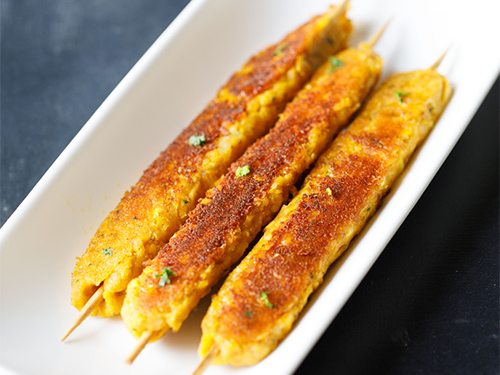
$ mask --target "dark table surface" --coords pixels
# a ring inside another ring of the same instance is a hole
[[[498,185],[499,157],[498,153],[499,85],[498,80],[463,136],[425,193],[362,283],[298,370],[298,374],[499,374],[499,306]],[[1,115],[0,224],[7,219],[59,154],[120,80],[185,5],[187,0],[54,0],[50,1],[24,0],[1,0]]]

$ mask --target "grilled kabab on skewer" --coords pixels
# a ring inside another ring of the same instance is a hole
[[[255,364],[268,355],[289,332],[312,292],[320,285],[329,266],[345,251],[352,239],[363,227],[376,210],[385,194],[403,170],[414,151],[431,130],[446,106],[452,91],[448,80],[435,71],[435,65],[430,69],[391,76],[372,96],[352,124],[339,134],[327,151],[321,156],[297,195],[266,228],[262,238],[227,278],[212,302],[202,322],[203,334],[199,350],[202,357],[206,358],[199,368],[206,366],[208,362],[238,366]]]
[[[329,55],[345,48],[352,25],[345,15],[346,1],[341,7],[333,8],[323,15],[315,17],[288,35],[278,43],[269,47],[252,57],[219,91],[216,96],[198,116],[146,170],[141,178],[124,196],[118,205],[102,222],[83,255],[77,259],[72,276],[72,304],[82,312],[76,322],[64,336],[63,340],[90,314],[107,317],[119,314],[128,282],[142,272],[144,262],[152,258],[182,224],[197,202],[226,170],[228,166],[242,154],[249,145],[269,130],[286,104],[310,78],[316,68],[322,64]]]
[[[318,71],[313,78],[285,109],[277,123],[270,133],[255,143],[236,161],[190,214],[186,222],[139,277],[133,280],[129,285],[122,310],[122,318],[134,335],[141,338],[139,345],[128,360],[132,361],[147,342],[158,338],[170,329],[177,331],[195,306],[241,257],[249,244],[278,211],[301,174],[308,168],[359,107],[376,82],[381,72],[382,61],[372,50],[371,44],[362,44],[359,48],[346,50],[330,58]]]

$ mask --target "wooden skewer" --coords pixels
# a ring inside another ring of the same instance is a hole
[[[429,69],[431,70],[435,70],[439,67],[446,55],[449,49],[449,46],[438,58],[430,67]]]
[[[334,19],[336,18],[347,11],[349,6],[349,0],[343,0],[341,4],[335,7],[331,7],[330,11],[332,12],[332,18]]]
[[[202,375],[203,373],[210,364],[213,358],[219,354],[219,350],[218,348],[214,346],[210,351],[207,356],[205,356],[195,369],[192,375]]]
[[[62,335],[61,341],[64,341],[83,321],[87,318],[98,303],[102,301],[102,297],[104,289],[102,283],[99,287],[89,299],[82,309],[79,315],[73,324],[63,336]]]
[[[132,364],[133,362],[149,342],[153,335],[153,331],[144,333],[135,349],[134,349],[132,353],[126,360],[127,364]],[[345,13],[349,5],[349,0],[343,0],[341,4],[337,7],[333,8],[332,12],[332,18],[334,19],[338,17],[342,14]],[[209,354],[204,361],[209,361],[211,357]],[[204,368],[199,368],[201,372]],[[198,371],[198,369],[194,372]],[[211,355],[214,356],[215,354]]]
[[[133,351],[126,359],[126,363],[130,365],[132,364],[137,357],[142,351],[149,342],[153,336],[154,332],[145,332],[142,336],[138,344]]]
[[[214,346],[210,351],[207,356],[203,358],[194,371],[192,375],[202,375],[203,373],[210,364],[214,357],[216,357],[219,353],[219,349]],[[384,33],[390,22],[390,20],[388,20],[370,39],[367,43],[369,47],[374,47]],[[349,1],[344,1],[340,7],[335,9],[344,11]]]
[[[94,293],[90,298],[82,309],[78,317],[68,331],[62,336],[61,341],[65,341],[66,338],[89,316],[93,309],[101,300],[103,292],[103,288],[102,284]],[[334,19],[344,13],[347,9],[349,4],[349,0],[345,0],[337,7],[333,8],[333,15]],[[131,364],[135,358],[142,350],[149,340],[148,340],[143,343],[142,338],[140,344],[136,349],[127,361],[131,360],[130,361]],[[153,333],[149,333],[143,337],[151,337]]]
[[[382,36],[387,28],[391,21],[389,18],[388,22],[387,20],[384,25],[369,39],[367,43],[369,47],[373,48]]]

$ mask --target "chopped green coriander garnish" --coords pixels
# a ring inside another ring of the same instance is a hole
[[[404,98],[408,95],[408,93],[400,91],[396,91],[395,94],[399,101],[402,103],[404,102]]]
[[[206,138],[204,134],[199,134],[201,135],[193,135],[189,137],[188,143],[193,146],[201,146],[206,143]]]
[[[335,71],[342,66],[343,66],[343,62],[334,56],[331,56],[329,59],[329,71],[330,73]]]
[[[253,311],[248,310],[244,312],[245,316],[249,318],[253,316]]]
[[[171,281],[170,277],[175,276],[174,272],[169,269],[170,268],[164,267],[161,275],[155,274],[155,277],[160,277],[160,282],[159,280],[158,284],[160,287],[164,287],[166,285],[171,283]]]
[[[277,56],[282,55],[284,51],[288,46],[289,45],[285,43],[283,44],[278,45],[276,49],[274,50],[273,55],[273,56]]]
[[[188,204],[189,201],[186,199],[182,199],[182,203],[184,204]]]
[[[237,169],[235,175],[236,173],[236,177],[242,177],[248,175],[250,172],[250,166],[248,165],[244,165],[246,166],[238,167]]]
[[[106,248],[102,250],[102,252],[104,255],[111,256],[113,253],[113,249],[111,248]]]
[[[332,192],[331,188],[328,187],[325,189],[326,193],[330,196],[332,196]]]
[[[265,306],[269,308],[273,308],[274,305],[270,302],[268,296],[268,292],[262,292],[260,296],[260,300],[263,302]]]

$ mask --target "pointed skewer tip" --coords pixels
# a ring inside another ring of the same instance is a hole
[[[339,6],[339,11],[342,13],[347,11],[350,5],[350,0],[343,0],[341,4]]]
[[[137,357],[142,351],[149,342],[153,336],[153,332],[145,332],[142,336],[137,345],[134,349],[132,353],[126,358],[126,363],[130,365],[134,362]]]
[[[103,288],[102,283],[99,287],[89,299],[80,312],[79,315],[75,321],[62,337],[60,341],[65,341],[78,326],[89,316],[95,307],[102,299],[103,292]]]
[[[391,22],[392,20],[393,19],[388,19],[384,24],[368,41],[367,43],[369,47],[373,48],[375,46],[382,36]]]
[[[448,47],[438,58],[430,67],[429,69],[432,70],[436,70],[440,65],[444,59],[448,52],[450,47]]]
[[[331,11],[331,15],[334,19],[347,11],[349,7],[349,0],[343,0],[339,5],[335,6],[331,6],[330,11]]]
[[[203,373],[210,364],[210,363],[214,357],[218,355],[219,351],[216,347],[213,347],[210,351],[201,361],[196,368],[192,374],[193,375],[202,375]]]

